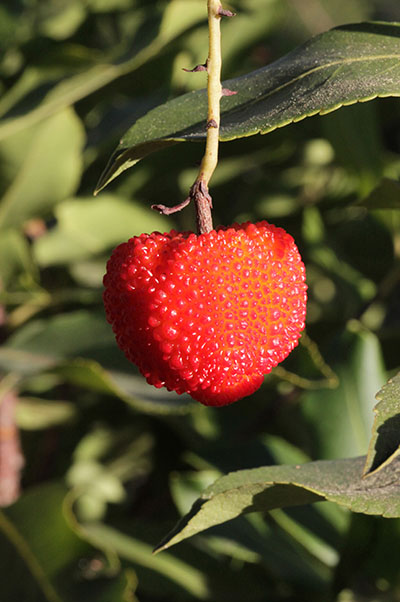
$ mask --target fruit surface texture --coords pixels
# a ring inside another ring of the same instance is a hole
[[[281,228],[262,221],[255,224],[250,223],[236,224],[199,235],[189,232],[178,232],[143,234],[117,246],[108,262],[103,295],[107,318],[113,328],[118,344],[129,360],[136,364],[149,383],[157,387],[163,386],[180,394],[185,392],[205,405],[224,406],[251,394],[261,386],[264,376],[286,357],[297,344],[304,326],[307,300],[304,265],[292,237]]]

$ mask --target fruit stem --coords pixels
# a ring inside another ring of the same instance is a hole
[[[224,13],[219,0],[207,0],[208,12],[209,46],[208,58],[206,64],[208,75],[207,93],[208,97],[207,134],[205,153],[201,163],[198,176],[190,191],[190,197],[195,201],[198,234],[210,232],[213,228],[211,209],[212,209],[212,199],[208,192],[208,185],[218,162],[218,153],[220,122],[220,100],[222,95],[221,78],[221,67],[222,63],[221,52],[220,20]]]

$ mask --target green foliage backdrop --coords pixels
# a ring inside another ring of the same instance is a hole
[[[231,3],[238,16],[223,22],[223,78],[239,95],[223,98],[225,127],[220,152],[221,160],[211,184],[215,223],[265,219],[284,227],[295,237],[306,264],[309,293],[307,333],[298,349],[267,378],[254,396],[222,409],[205,408],[185,397],[150,388],[117,348],[102,308],[102,276],[113,245],[144,231],[194,228],[192,207],[168,219],[150,211],[150,204],[181,202],[194,180],[202,152],[205,74],[182,71],[204,62],[207,45],[205,0],[55,0],[15,1],[0,5],[0,555],[0,598],[6,602],[153,602],[243,600],[282,602],[400,600],[398,561],[400,522],[400,516],[398,484],[400,327],[400,103],[399,99],[400,9],[396,0],[238,0]],[[138,159],[158,150],[118,177],[95,198],[93,192],[110,157],[100,188]],[[378,96],[393,96],[345,107],[324,116],[333,108]],[[165,547],[180,544],[153,556],[155,546]],[[394,23],[365,25],[370,20]],[[269,135],[247,137],[260,130]]]

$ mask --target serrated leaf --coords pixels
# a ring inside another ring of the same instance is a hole
[[[395,460],[398,456],[400,452],[400,372],[388,381],[377,394],[375,399],[380,400],[374,409],[375,417],[373,427],[373,431],[368,451],[366,464],[364,470],[364,475],[368,476],[376,471],[381,470]]]
[[[400,23],[362,23],[342,26],[321,34],[277,61],[263,68],[223,83],[223,87],[236,91],[236,95],[223,97],[221,101],[221,123],[220,140],[227,141],[259,133],[263,134],[313,115],[327,113],[343,106],[379,97],[400,96]],[[101,176],[96,188],[97,193],[116,177],[150,153],[180,141],[194,141],[204,139],[206,134],[205,122],[207,110],[207,98],[205,89],[183,95],[150,111],[130,128],[121,141]]]
[[[263,467],[231,473],[216,481],[194,504],[191,510],[157,547],[155,551],[160,551],[204,530],[250,512],[263,511],[327,500],[348,508],[355,512],[393,517],[400,517],[400,461],[393,462],[390,467],[366,479],[361,478],[365,457],[338,460],[310,462],[304,465]]]

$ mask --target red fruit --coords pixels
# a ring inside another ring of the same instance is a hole
[[[186,392],[203,404],[217,406],[226,405],[251,394],[260,387],[266,374],[287,356],[296,345],[304,326],[306,303],[305,269],[293,238],[282,229],[263,221],[256,224],[246,223],[216,230],[200,235],[188,232],[177,232],[144,234],[118,246],[109,260],[104,281],[104,301],[107,317],[113,328],[118,344],[130,360],[137,365],[150,384],[180,393]]]

